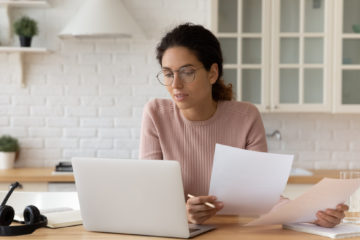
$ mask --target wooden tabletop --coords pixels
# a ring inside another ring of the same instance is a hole
[[[54,168],[13,168],[15,169],[0,170],[0,182],[12,182],[16,181],[23,182],[74,182],[74,178],[72,173],[66,174],[60,173],[62,174],[53,174]]]
[[[15,181],[24,182],[74,182],[74,178],[72,173],[66,174],[53,174],[55,168],[14,168],[16,169],[0,170],[0,182],[11,182]],[[312,176],[290,176],[288,183],[293,184],[314,184],[321,180],[321,179],[325,177],[334,178],[338,178],[340,170],[310,170],[315,174]]]
[[[293,184],[314,184],[318,182],[325,177],[330,178],[339,178],[340,172],[345,170],[308,170],[314,173],[313,174],[312,176],[290,176],[288,180],[288,183]]]
[[[223,239],[230,240],[235,239],[258,240],[262,239],[267,240],[300,240],[304,239],[309,240],[325,240],[330,238],[321,237],[321,236],[298,232],[290,230],[285,230],[281,228],[281,225],[254,227],[243,227],[242,225],[250,221],[251,219],[239,218],[231,216],[217,216],[207,222],[210,224],[215,224],[216,229],[198,236],[194,239],[201,240],[216,240]],[[15,237],[10,238],[13,239],[19,239],[27,240],[31,239],[42,240],[61,240],[65,239],[69,240],[76,239],[100,239],[109,240],[114,239],[137,240],[143,239],[156,240],[173,239],[175,238],[150,237],[131,235],[106,233],[90,232],[86,231],[81,224],[81,226],[70,227],[55,229],[43,228],[36,230],[33,234]],[[360,240],[360,237],[350,238],[353,240]]]

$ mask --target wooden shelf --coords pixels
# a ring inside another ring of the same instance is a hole
[[[46,48],[42,48],[26,47],[14,47],[8,46],[10,47],[0,47],[0,52],[11,53],[17,52],[24,53],[44,53],[49,52]]]
[[[45,0],[8,0],[0,0],[0,4],[1,6],[18,7],[37,7],[35,8],[44,7],[48,7],[49,5],[47,1]]]
[[[12,24],[10,16],[10,10],[13,8],[42,8],[49,7],[48,0],[0,0],[0,26],[1,30],[0,39],[1,44],[6,46],[0,47],[0,53],[14,54],[16,58],[17,64],[17,70],[19,81],[22,87],[25,87],[25,81],[23,71],[23,54],[28,53],[45,53],[49,51],[44,48],[31,48],[13,47],[9,47],[5,45],[11,45],[12,33],[11,28]]]
[[[8,46],[10,47],[0,47],[0,53],[14,54],[16,59],[17,65],[17,71],[19,82],[21,83],[21,87],[25,87],[26,86],[24,74],[23,65],[23,55],[26,54],[31,54],[46,53],[50,52],[48,49],[44,48],[24,47],[12,47]]]

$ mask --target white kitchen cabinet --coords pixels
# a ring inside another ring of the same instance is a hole
[[[335,59],[334,70],[335,82],[334,80],[335,88],[334,94],[335,96],[335,111],[338,112],[350,112],[348,113],[360,112],[360,0],[337,0],[335,3],[335,26],[336,30],[335,35]]]
[[[271,8],[270,1],[266,0],[213,0],[212,28],[219,40],[222,48],[224,61],[224,79],[226,83],[232,83],[234,91],[238,100],[251,102],[255,104],[263,111],[270,108],[270,97],[269,93],[270,85],[270,51],[270,27],[265,27],[270,19],[269,10]]]
[[[49,182],[47,186],[47,190],[45,191],[52,192],[76,192],[76,187],[75,183],[69,183],[53,182]]]
[[[273,85],[272,91],[273,109],[281,111],[331,111],[331,61],[330,57],[331,49],[331,23],[332,1],[328,0],[274,0],[272,11],[273,15],[272,20],[272,76],[271,81]]]
[[[212,29],[219,39],[224,55],[224,81],[232,83],[238,100],[252,102],[262,111],[304,111],[329,112],[332,108],[332,46],[333,22],[332,13],[334,9],[333,0],[213,0]]]
[[[48,183],[42,182],[43,183],[37,182],[22,182],[21,185],[22,186],[21,188],[17,188],[16,191],[35,192],[41,192],[48,191]],[[14,182],[1,182],[0,185],[0,191],[7,191],[9,190],[9,186]]]

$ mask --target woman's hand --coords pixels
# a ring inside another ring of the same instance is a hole
[[[219,210],[223,208],[223,203],[221,202],[216,202],[216,197],[214,196],[200,196],[196,197],[193,197],[188,199],[186,205],[188,221],[195,224],[200,224],[202,223],[216,214]],[[215,208],[211,208],[203,203],[207,202],[211,203],[215,205]]]
[[[338,204],[336,208],[337,209],[327,209],[324,211],[318,211],[316,215],[317,219],[314,223],[322,227],[326,227],[331,228],[339,224],[344,217],[345,216],[344,211],[348,210],[349,209],[347,205],[343,204]]]

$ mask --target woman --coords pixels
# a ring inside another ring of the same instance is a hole
[[[157,58],[162,69],[157,76],[160,83],[166,87],[172,99],[156,99],[149,102],[144,108],[140,147],[140,158],[145,159],[163,159],[180,161],[185,193],[198,196],[187,200],[186,206],[189,222],[200,224],[216,214],[216,212],[223,208],[223,203],[218,201],[215,196],[207,196],[209,188],[215,144],[217,143],[250,150],[267,152],[266,137],[261,117],[256,107],[248,103],[232,101],[232,85],[226,86],[221,78],[223,73],[223,60],[219,42],[213,34],[200,25],[185,24],[177,26],[163,37],[157,48]],[[336,209],[327,209],[326,212],[318,211],[316,224],[326,227],[332,227],[338,224],[344,216],[344,210],[348,210],[346,205],[339,204]],[[215,209],[205,206],[205,201],[215,204]]]

